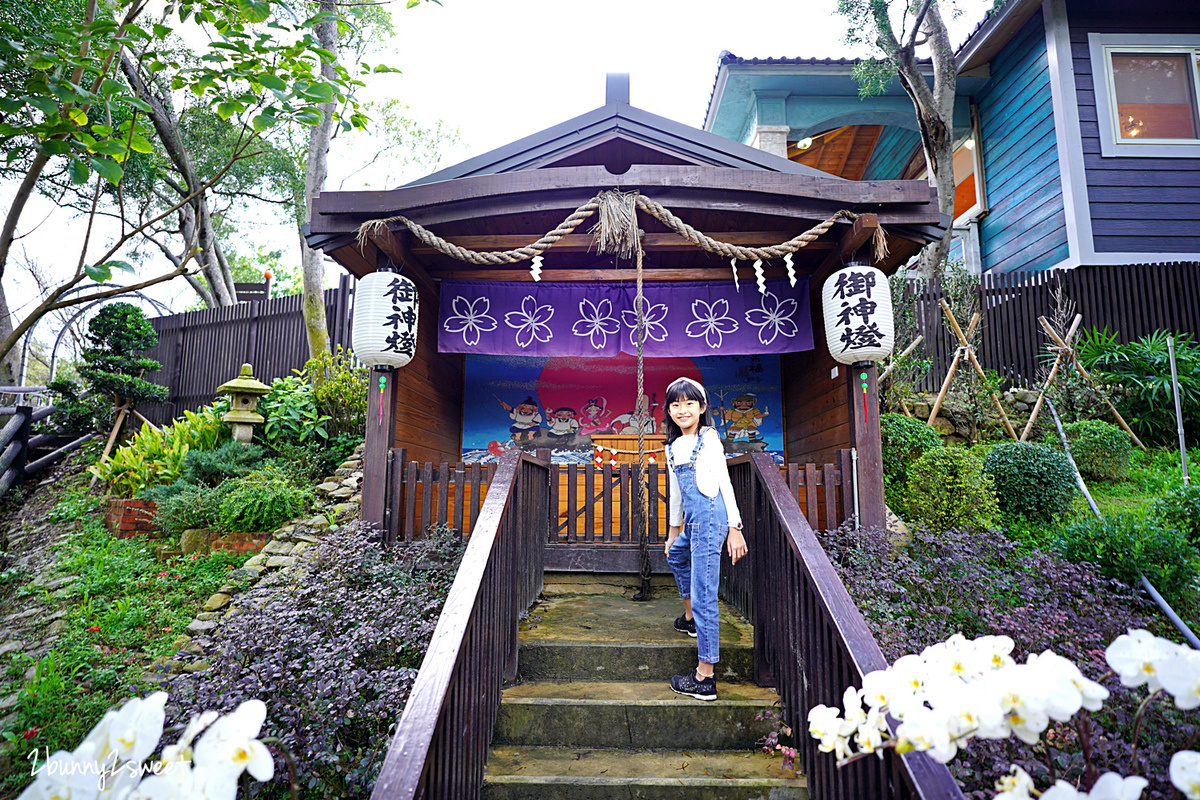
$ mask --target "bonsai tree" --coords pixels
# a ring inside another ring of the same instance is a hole
[[[116,434],[128,413],[136,414],[135,407],[141,403],[166,401],[169,389],[147,382],[142,375],[161,369],[161,363],[137,353],[156,346],[157,334],[140,309],[128,303],[112,303],[102,307],[90,321],[86,338],[88,345],[82,353],[83,362],[78,368],[78,372],[90,385],[94,393],[112,398],[117,414],[117,419],[105,455],[115,439]]]

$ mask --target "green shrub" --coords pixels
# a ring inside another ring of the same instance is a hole
[[[999,508],[1007,515],[1024,517],[1031,520],[1051,521],[1064,513],[1071,505],[1077,490],[1073,471],[1065,454],[1048,446],[1033,443],[1005,442],[992,447],[983,462],[983,469],[993,480]]]
[[[958,527],[981,527],[989,524],[996,510],[996,500],[991,478],[983,472],[980,460],[967,451],[957,448],[940,447],[928,451],[911,466],[908,475],[908,505],[911,514],[932,531],[939,532]]]
[[[1178,600],[1196,576],[1196,560],[1200,555],[1180,530],[1160,526],[1157,521],[1128,514],[1120,514],[1102,518],[1087,518],[1065,526],[1055,538],[1054,545],[1069,561],[1093,563],[1105,576],[1133,585],[1138,582],[1138,570],[1169,600]]]
[[[307,382],[293,376],[274,379],[270,392],[260,399],[257,409],[265,418],[265,422],[254,434],[273,450],[279,451],[280,447],[287,445],[323,444],[329,437],[327,426],[330,420],[329,415],[320,413],[314,400],[312,388]]]
[[[181,480],[167,487],[159,487],[144,494],[148,498],[156,501],[155,526],[168,534],[177,535],[188,529],[214,527],[219,523],[218,514],[221,501],[229,491],[186,482]]]
[[[184,419],[176,420],[172,425],[156,430],[146,426],[126,445],[113,452],[108,460],[89,467],[89,473],[106,482],[109,492],[120,497],[132,498],[152,486],[172,484],[181,476],[185,457],[193,450],[207,450],[216,448],[225,430],[215,407],[205,407],[196,412],[184,411]]]
[[[264,452],[263,448],[257,445],[239,442],[231,439],[214,450],[192,450],[185,457],[182,463],[182,478],[190,483],[214,486],[229,478],[242,477],[259,465],[263,458]]]
[[[93,392],[109,397],[118,405],[166,401],[169,391],[167,387],[152,384],[141,377],[145,373],[159,370],[162,364],[137,353],[154,347],[158,339],[157,333],[139,308],[129,303],[117,302],[102,306],[89,322],[86,337],[88,345],[81,354],[83,362],[78,368],[79,374],[86,379]]]
[[[269,531],[305,511],[314,500],[311,490],[295,485],[280,468],[273,464],[265,464],[262,468],[237,479],[225,482],[220,488],[227,492],[221,500],[218,515],[219,528],[233,532],[246,532]]]
[[[47,430],[57,433],[86,433],[111,430],[114,419],[114,411],[111,398],[94,393],[87,393],[83,386],[69,378],[59,377],[49,383],[47,387],[56,410],[46,421]]]
[[[1138,436],[1148,443],[1165,443],[1174,440],[1177,431],[1167,339],[1174,335],[1177,372],[1185,430],[1189,439],[1195,439],[1200,432],[1200,347],[1194,343],[1190,334],[1172,334],[1162,330],[1126,344],[1119,344],[1117,334],[1093,329],[1080,338],[1080,358],[1085,367],[1098,372],[1097,377],[1116,390],[1118,396],[1117,407]]]
[[[327,352],[306,362],[300,374],[301,379],[312,385],[312,398],[319,416],[328,417],[327,432],[332,437],[341,434],[351,434],[360,438],[364,436],[369,370],[358,366],[351,352],[345,350],[339,345],[335,354]]]
[[[886,478],[903,486],[907,479],[908,467],[928,451],[934,448],[943,446],[942,440],[938,433],[920,420],[893,413],[881,414],[880,421],[884,473]]]
[[[1126,432],[1117,426],[1100,420],[1083,420],[1063,425],[1064,432],[1070,445],[1071,453],[1081,474],[1086,478],[1094,480],[1119,481],[1127,477],[1132,455],[1132,440]],[[1046,442],[1061,449],[1061,440],[1055,430],[1047,433]]]
[[[1150,509],[1151,515],[1161,521],[1164,527],[1176,528],[1182,532],[1193,545],[1200,546],[1200,485],[1194,484],[1180,485],[1166,492],[1152,503]]]

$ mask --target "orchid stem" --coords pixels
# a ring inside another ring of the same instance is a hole
[[[1160,689],[1147,697],[1139,706],[1135,721],[1135,726],[1131,749],[1131,776],[1135,776],[1139,774],[1137,759],[1138,740],[1144,715],[1150,704],[1164,691]]]

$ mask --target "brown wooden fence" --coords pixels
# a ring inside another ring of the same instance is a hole
[[[301,308],[301,295],[243,302],[231,307],[202,310],[150,319],[159,337],[158,345],[145,354],[163,364],[162,370],[147,376],[147,380],[170,387],[170,397],[167,403],[138,407],[145,416],[156,423],[163,423],[213,401],[216,387],[237,375],[242,363],[252,363],[256,378],[268,384],[275,378],[286,376],[303,366],[308,357],[308,346]],[[331,345],[349,347],[355,281],[349,274],[343,274],[337,288],[325,291],[325,305]]]
[[[1036,383],[1048,342],[1037,321],[1038,316],[1053,316],[1052,292],[1058,285],[1083,317],[1082,328],[1107,328],[1118,335],[1120,342],[1128,342],[1162,329],[1184,332],[1200,339],[1200,262],[1185,263],[1090,267],[1068,270],[983,275],[979,292],[982,332],[977,352],[984,369],[992,369],[1013,384],[1030,385]],[[945,294],[940,280],[910,283],[909,290],[915,304],[919,328],[925,336],[925,353],[934,364],[919,388],[925,391],[938,391],[958,343],[946,326],[937,300]],[[965,330],[967,318],[959,319]]]
[[[549,466],[550,525],[546,545],[546,569],[637,573],[638,565],[637,545],[641,514],[634,497],[638,471],[636,465],[554,465]],[[496,465],[408,461],[404,448],[393,448],[389,454],[385,530],[385,541],[408,540],[423,537],[429,525],[447,525],[467,536],[472,532],[496,470]],[[846,449],[838,452],[838,464],[782,465],[780,475],[813,529],[836,527],[853,515],[853,493],[843,489],[842,476],[850,473],[850,452]],[[655,487],[648,504],[646,518],[654,571],[668,571],[659,544],[666,541],[669,503],[667,471],[658,465],[648,466],[649,486]]]

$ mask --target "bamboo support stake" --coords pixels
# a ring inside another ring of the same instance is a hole
[[[132,410],[131,414],[132,413],[145,424],[149,426],[153,430],[158,433],[160,430],[157,426],[141,414],[135,410]]]
[[[1096,390],[1095,381],[1079,361],[1076,351],[1068,345],[1047,325],[1047,333],[1058,346],[1070,350],[1072,362],[1076,370],[1089,386]],[[1131,437],[1134,443],[1138,445],[1143,451],[1147,450],[1146,446],[1139,439],[1126,422],[1112,403],[1097,390],[1097,394],[1104,401],[1119,424]]]
[[[878,379],[877,383],[881,385],[885,380],[889,378],[893,371],[897,362],[906,357],[923,341],[923,334],[917,336],[909,346],[898,356],[894,358]]]
[[[1029,434],[1039,415],[1047,391],[1054,381],[1061,364],[1063,358],[1068,352],[1059,347],[1054,363],[1033,407],[1030,418],[1021,435],[1020,441],[1026,441]],[[1071,342],[1082,320],[1082,314],[1077,314],[1065,337],[1065,342]],[[1049,329],[1049,324],[1044,316],[1038,316],[1038,322],[1044,328]]]
[[[926,424],[931,425],[934,420],[948,390],[952,379],[962,355],[962,349],[960,346],[956,351],[954,357],[948,370],[947,376],[944,381],[929,418]],[[968,338],[972,335],[981,315],[977,312],[972,318],[969,323],[967,334]]]
[[[980,316],[980,312],[976,312],[972,318],[967,334],[963,333],[951,309],[943,297],[938,302],[966,353],[968,360],[972,365],[979,376],[986,379],[986,375],[978,361],[969,342],[969,338]],[[1010,422],[999,398],[994,392],[989,392],[1006,430],[1014,440],[1019,439]]]
[[[955,353],[940,391],[926,424],[931,426],[936,418],[941,405],[948,391],[957,367],[962,355],[962,347],[956,349]]]
[[[129,409],[127,405],[121,407],[101,457],[100,462],[104,462],[108,458]],[[100,478],[94,476],[89,483],[89,489],[93,489]]]

